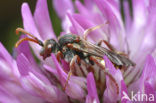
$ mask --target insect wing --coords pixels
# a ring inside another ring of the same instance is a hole
[[[91,55],[97,56],[103,58],[104,54],[105,55],[115,64],[119,66],[126,66],[126,67],[130,66],[134,66],[135,64],[130,60],[126,57],[122,55],[120,55],[103,47],[101,47],[86,41],[82,39],[81,40],[81,41],[79,45],[75,43],[74,45],[73,43],[74,48],[75,48],[80,51],[85,52]]]

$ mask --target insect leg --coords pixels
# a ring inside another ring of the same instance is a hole
[[[30,36],[31,37],[35,39],[38,39],[36,37],[26,31],[22,28],[17,28],[16,30],[16,34],[20,34],[18,33],[21,32],[25,34]]]
[[[116,51],[114,47],[112,46],[114,45],[112,45],[108,42],[105,40],[101,40],[96,44],[99,46],[101,46],[102,42],[103,43],[112,51],[116,52],[117,54],[122,55],[128,57],[128,55],[123,52]]]
[[[15,45],[18,46],[20,43],[24,41],[31,41],[36,43],[43,47],[44,45],[41,40],[38,39],[38,38],[29,33],[22,28],[18,28],[16,29],[16,34],[19,34],[19,32],[21,32],[33,38],[33,39],[29,38],[26,39],[26,38],[19,40],[18,43]],[[33,40],[34,39],[34,40]]]
[[[75,68],[75,64],[76,62],[80,63],[80,57],[77,55],[75,55],[72,59],[70,63],[70,70],[68,74],[67,79],[64,86],[63,90],[65,91],[66,88],[68,84],[68,82],[73,72],[74,66]]]
[[[91,55],[89,59],[95,62],[104,72],[107,76],[109,76],[110,79],[114,82],[117,89],[117,94],[119,94],[119,86],[115,79],[109,72],[109,71],[106,70],[104,65],[100,63],[97,59],[92,56]]]
[[[115,48],[112,46],[114,45],[112,45],[108,42],[105,40],[101,40],[97,43],[98,47],[99,45],[100,47],[103,42],[111,51],[115,51]]]
[[[56,55],[58,62],[60,62],[60,59],[64,57],[63,56],[62,52],[58,51]]]
[[[69,42],[66,46],[71,49],[78,51],[81,51],[82,49],[78,47],[75,47],[75,45],[70,43]]]
[[[91,32],[102,27],[106,24],[108,24],[108,20],[106,23],[98,25],[94,27],[92,27],[88,29],[85,30],[83,35],[83,39],[87,40],[85,39],[87,39],[87,35]]]

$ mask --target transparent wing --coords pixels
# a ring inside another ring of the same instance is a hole
[[[131,66],[135,66],[135,63],[134,63],[126,57],[122,55],[118,54],[115,52],[109,50],[103,47],[98,46],[94,44],[90,43],[85,40],[81,39],[80,43],[79,44],[75,43],[73,43],[73,48],[74,48],[80,51],[85,52],[91,55],[96,56],[103,58],[104,54],[105,55],[109,58],[111,62],[119,66],[127,66],[125,67]]]

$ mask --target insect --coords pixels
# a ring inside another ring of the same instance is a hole
[[[58,38],[58,43],[56,40],[52,39],[47,40],[43,43],[42,41],[35,37],[31,34],[27,32],[23,29],[21,28],[17,28],[16,31],[18,35],[18,32],[21,32],[31,37],[32,38],[26,37],[21,39],[16,43],[15,47],[17,47],[24,41],[31,41],[36,43],[42,47],[40,54],[43,58],[44,59],[45,59],[51,55],[51,53],[55,53],[55,54],[59,62],[61,58],[62,60],[63,58],[66,62],[70,63],[70,70],[68,74],[67,81],[65,84],[64,88],[66,88],[69,79],[72,74],[74,68],[75,62],[75,61],[79,64],[80,64],[80,60],[84,60],[86,64],[91,64],[95,63],[96,64],[103,70],[105,74],[109,76],[115,84],[118,89],[119,89],[118,84],[117,85],[115,78],[108,72],[110,71],[105,70],[105,66],[102,63],[104,54],[105,55],[106,55],[114,65],[118,66],[127,67],[131,66],[135,66],[135,64],[125,56],[120,54],[116,53],[114,49],[109,43],[104,40],[101,40],[98,44],[98,45],[93,44],[87,41],[86,40],[87,36],[90,32],[99,28],[104,25],[100,25],[96,26],[86,30],[84,34],[84,37],[82,38],[76,35],[72,34],[67,34],[62,36]],[[100,46],[103,41],[110,49],[110,50]]]

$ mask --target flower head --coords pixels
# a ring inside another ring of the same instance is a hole
[[[1,81],[0,92],[0,102],[9,103],[46,103],[44,102],[53,103],[75,103],[79,102],[94,103],[116,103],[121,101],[122,103],[131,102],[131,92],[138,93],[153,94],[155,98],[156,86],[155,88],[156,79],[155,75],[156,69],[156,63],[155,59],[156,53],[156,30],[155,32],[156,20],[155,10],[156,2],[153,0],[133,0],[132,4],[133,11],[131,11],[127,0],[123,2],[125,22],[122,18],[122,14],[120,12],[121,3],[119,1],[111,0],[84,0],[84,4],[79,1],[72,2],[72,0],[53,0],[53,4],[56,11],[62,22],[63,31],[59,34],[62,36],[71,33],[77,35],[81,38],[83,35],[86,29],[102,24],[106,24],[104,26],[89,33],[86,41],[96,45],[98,41],[105,40],[113,46],[118,54],[126,56],[137,65],[133,67],[123,68],[120,69],[113,65],[113,64],[107,55],[100,59],[98,57],[96,62],[92,61],[94,63],[87,64],[87,60],[82,60],[80,66],[79,63],[75,63],[74,68],[74,73],[68,79],[72,66],[69,64],[74,61],[69,59],[73,54],[68,55],[64,59],[58,60],[56,53],[51,53],[44,61],[40,55],[41,46],[31,42],[24,41],[15,50],[17,55],[14,59],[0,43],[1,52],[0,53],[0,77]],[[49,39],[57,40],[55,33],[54,33],[50,19],[46,0],[37,0],[36,8],[33,16],[27,3],[23,3],[21,8],[23,21],[24,30],[30,33],[42,42]],[[40,63],[36,63],[29,46],[32,48],[35,55],[40,61]],[[126,95],[130,98],[127,99],[121,98]],[[108,49],[107,46],[102,44],[101,46]],[[102,61],[98,64],[98,60]],[[67,82],[67,85],[65,89],[64,88]],[[20,38],[26,37],[24,35]],[[74,59],[79,57],[74,57]],[[143,99],[143,101],[147,99]]]

